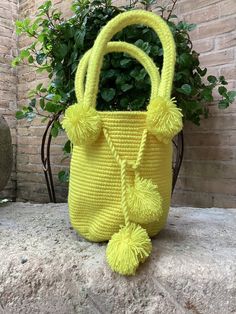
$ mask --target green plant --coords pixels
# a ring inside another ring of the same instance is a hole
[[[53,9],[51,1],[47,1],[39,7],[35,18],[32,22],[29,18],[16,22],[17,35],[24,34],[32,39],[32,43],[20,52],[13,62],[14,66],[24,63],[37,68],[37,73],[46,72],[49,79],[47,86],[40,84],[29,93],[30,102],[15,114],[18,119],[24,118],[31,120],[37,115],[42,116],[44,121],[53,115],[64,112],[67,107],[76,101],[74,89],[74,78],[76,69],[81,56],[91,47],[101,27],[122,11],[134,9],[136,4],[141,4],[145,9],[149,10],[154,0],[130,1],[129,6],[118,8],[112,5],[111,0],[75,0],[72,6],[73,16],[65,19],[60,11]],[[213,91],[216,87],[221,97],[217,106],[221,109],[227,108],[234,100],[236,92],[227,90],[226,85],[228,84],[224,77],[207,76],[207,69],[201,69],[199,61],[199,54],[194,50],[189,34],[196,26],[182,21],[178,21],[177,17],[173,12],[177,0],[173,0],[170,8],[159,6],[159,13],[167,22],[171,29],[175,39],[177,51],[176,69],[173,90],[173,95],[176,99],[178,106],[182,108],[184,119],[199,125],[201,119],[208,116],[208,103],[213,102]],[[97,100],[97,106],[99,110],[145,110],[148,100],[150,89],[150,82],[146,72],[138,63],[127,55],[115,53],[105,56],[100,82],[100,90]],[[133,43],[150,55],[161,70],[163,59],[163,53],[161,44],[155,33],[150,28],[140,25],[134,25],[127,28],[115,36],[114,40],[122,40]],[[61,129],[61,125],[58,121],[53,124],[51,132],[52,136],[56,137]],[[70,145],[68,141],[63,148],[65,153],[70,153]]]

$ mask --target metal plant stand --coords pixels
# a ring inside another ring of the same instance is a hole
[[[56,203],[56,197],[55,193],[53,177],[52,172],[50,160],[50,150],[52,137],[51,132],[52,127],[54,122],[58,120],[62,112],[59,113],[55,115],[49,120],[42,138],[41,147],[41,160],[43,165],[43,169],[46,181],[49,199],[50,202]],[[172,193],[173,193],[177,180],[180,169],[182,163],[184,150],[184,145],[183,130],[173,139],[173,163],[172,167],[173,171],[172,188]]]

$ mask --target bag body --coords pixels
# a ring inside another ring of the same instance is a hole
[[[68,196],[70,215],[70,219],[73,226],[80,234],[89,240],[94,241],[101,241],[110,240],[111,236],[120,229],[120,225],[124,225],[124,217],[121,206],[121,188],[120,171],[108,145],[105,137],[102,133],[97,141],[91,146],[74,146],[73,151],[70,169],[69,198]],[[156,137],[150,134],[147,138],[140,169],[140,175],[146,179],[150,179],[157,185],[163,200],[162,206],[163,212],[159,220],[148,224],[143,225],[150,236],[154,236],[164,227],[167,217],[170,204],[172,181],[172,143],[165,144],[157,140]],[[117,151],[122,158],[134,163],[137,157],[142,135],[146,122],[146,112],[100,112],[101,117],[103,124],[109,131],[111,139],[115,146]],[[127,167],[127,183],[131,185],[134,180],[134,173],[130,167]]]
[[[73,228],[88,240],[97,242],[109,240],[106,252],[108,263],[112,270],[124,275],[133,275],[140,264],[150,255],[152,248],[150,237],[156,235],[164,226],[167,219],[170,203],[172,183],[172,139],[182,128],[182,114],[171,97],[171,93],[175,62],[175,44],[170,30],[162,18],[153,13],[141,10],[135,10],[120,14],[107,23],[100,32],[92,48],[82,57],[77,70],[75,80],[75,90],[78,102],[67,109],[62,124],[73,146],[72,158],[70,168],[69,193],[68,197],[70,218]],[[100,112],[96,110],[96,101],[99,84],[99,77],[104,55],[111,52],[124,52],[129,54],[141,63],[149,75],[151,83],[151,90],[149,104],[146,112],[132,111]],[[161,40],[164,52],[162,73],[160,77],[157,67],[147,54],[134,45],[123,42],[110,42],[113,36],[127,26],[140,23],[152,27]]]

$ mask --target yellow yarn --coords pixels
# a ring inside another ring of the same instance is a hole
[[[118,42],[109,42],[105,49],[105,54],[115,52],[124,52],[128,54],[132,57],[139,61],[141,65],[145,68],[147,72],[150,77],[151,83],[151,91],[150,100],[154,99],[157,96],[160,83],[160,76],[159,71],[152,59],[142,50],[134,45],[124,42],[120,41]],[[76,72],[75,81],[75,90],[77,99],[79,103],[84,100],[84,83],[89,61],[91,57],[92,48],[86,52],[81,59]]]
[[[138,177],[135,180],[134,185],[130,185],[127,190],[127,203],[129,211],[129,217],[131,221],[136,222],[142,224],[147,224],[152,222],[159,221],[159,220],[163,213],[162,208],[162,199],[157,187],[157,186],[152,183],[150,179],[146,179]]]
[[[180,129],[180,112],[170,100],[175,60],[175,47],[173,37],[169,28],[162,18],[153,13],[141,10],[135,10],[120,14],[110,21],[100,32],[91,51],[87,52],[82,59],[77,71],[75,88],[79,103],[83,104],[68,109],[63,120],[63,126],[67,131],[69,137],[75,145],[73,149],[70,171],[69,194],[69,210],[71,223],[76,230],[86,238],[92,241],[101,241],[110,240],[106,252],[108,262],[112,270],[124,275],[130,275],[134,274],[140,262],[144,261],[150,254],[152,246],[148,236],[154,236],[164,227],[167,217],[170,204],[172,177],[172,146],[170,140],[165,145],[156,138],[167,141]],[[152,85],[150,101],[147,112],[99,112],[95,110],[99,81],[99,77],[104,54],[110,51],[123,51],[123,50],[138,58],[149,74]],[[108,43],[116,32],[129,25],[140,23],[153,28],[162,42],[164,53],[163,68],[160,82],[157,68],[146,54],[129,44],[121,43]],[[142,226],[132,222],[132,218],[141,221]],[[167,101],[158,102],[154,99],[166,99]],[[86,82],[84,88],[84,78],[87,71]],[[91,146],[85,144],[94,142]]]
[[[96,110],[93,108],[85,105],[79,104],[74,104],[68,108],[65,112],[65,116],[62,122],[62,126],[65,130],[70,141],[75,145],[90,144],[96,140],[101,132],[102,124],[100,117]]]
[[[181,109],[177,108],[173,100],[165,99],[159,95],[156,99],[151,101],[148,107],[147,118],[147,125],[148,131],[157,137],[161,141],[164,143],[169,143],[176,134],[180,132],[183,126],[182,120],[182,116]]]
[[[151,252],[152,248],[151,241],[145,229],[141,228],[141,226],[132,223],[122,227],[119,232],[114,234],[108,244],[106,252],[107,260],[112,270],[117,272],[123,275],[134,275],[138,266],[139,266],[140,262],[144,262]]]
[[[163,66],[160,85],[158,95],[162,96],[166,98],[170,98],[171,93],[175,62],[176,53],[174,40],[171,31],[164,20],[159,16],[152,12],[148,12],[143,10],[133,10],[118,15],[108,22],[106,26],[102,28],[95,41],[90,55],[84,97],[85,104],[95,107],[98,90],[100,70],[101,70],[102,62],[106,49],[107,43],[111,40],[115,33],[117,33],[127,26],[134,24],[142,24],[153,28],[160,39],[163,47]]]

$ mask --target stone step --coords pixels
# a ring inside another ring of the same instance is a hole
[[[236,209],[222,209],[172,208],[170,214],[166,228],[157,236],[153,240],[153,251],[151,257],[138,270],[136,276],[130,277],[124,277],[110,271],[105,259],[106,244],[90,243],[79,236],[71,229],[68,218],[68,209],[66,204],[45,204],[13,203],[0,207],[0,313],[9,314],[21,313],[25,314],[46,313],[70,314],[74,313],[91,314],[100,313],[104,314],[141,313],[153,314],[164,313],[221,314],[236,313]]]

